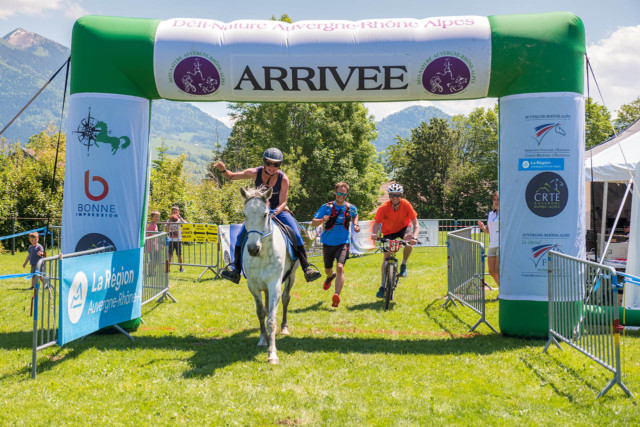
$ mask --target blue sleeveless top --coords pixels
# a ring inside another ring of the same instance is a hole
[[[278,170],[278,174],[276,182],[273,187],[273,193],[269,201],[270,209],[276,209],[280,204],[279,194],[281,189],[282,180],[285,174],[280,170]],[[268,185],[262,181],[262,171],[265,167],[261,166],[257,168],[257,175],[255,181],[255,187],[257,188],[263,185],[266,186]]]

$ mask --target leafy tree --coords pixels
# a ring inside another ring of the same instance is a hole
[[[176,205],[180,207],[182,216],[189,218],[190,211],[187,208],[189,204],[189,195],[187,182],[183,173],[186,156],[182,155],[174,159],[170,158],[164,154],[165,147],[163,145],[157,149],[159,153],[159,158],[153,162],[150,179],[149,211],[158,210],[161,214],[161,220],[166,221],[170,214],[170,210],[172,206]]]
[[[615,126],[616,132],[621,132],[634,122],[640,117],[640,96],[633,101],[627,104],[622,105],[618,110],[618,115],[615,121]]]
[[[397,138],[397,142],[389,148],[388,163],[395,180],[403,185],[406,198],[411,201],[420,217],[427,218],[437,218],[447,215],[447,209],[445,205],[445,184],[450,179],[452,167],[455,163],[460,144],[460,137],[459,132],[451,128],[446,120],[434,118],[428,123],[422,122],[418,128],[413,129],[410,139]]]
[[[611,115],[606,107],[597,103],[591,98],[587,96],[585,106],[586,124],[585,128],[586,136],[586,149],[589,149],[607,140],[613,133],[613,127],[611,124]]]
[[[376,163],[376,152],[371,142],[376,136],[374,123],[361,103],[329,103],[317,104],[285,103],[251,104],[232,104],[233,115],[236,120],[232,134],[222,154],[222,159],[231,170],[239,170],[260,165],[263,151],[272,146],[279,148],[284,154],[283,171],[289,176],[290,182],[289,206],[300,221],[309,220],[320,205],[332,199],[334,186],[337,181],[346,181],[351,185],[350,199],[364,216],[375,208],[380,184],[384,181],[382,166]]]
[[[56,224],[61,216],[62,206],[62,193],[64,177],[65,148],[65,136],[61,135],[55,181],[53,181],[53,175],[58,137],[54,127],[51,126],[38,134],[31,137],[24,149],[16,144],[7,151],[0,152],[0,208],[3,219],[0,219],[0,235],[12,234],[13,228],[13,221],[4,218],[13,216],[25,218],[54,218],[52,224]],[[46,225],[46,219],[38,220],[18,220],[16,224],[17,231],[40,227]],[[21,243],[26,244],[27,240]]]

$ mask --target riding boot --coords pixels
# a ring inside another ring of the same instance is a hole
[[[305,278],[307,282],[311,282],[323,276],[319,271],[317,271],[310,267],[307,257],[306,249],[304,245],[299,245],[296,249]]]
[[[231,270],[227,269],[223,270],[220,274],[222,278],[229,280],[236,284],[239,283],[241,276],[241,262],[242,246],[236,245],[234,249],[234,260],[232,266],[234,267]]]

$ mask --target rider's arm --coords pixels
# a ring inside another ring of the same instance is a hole
[[[276,209],[274,213],[276,215],[283,211],[287,204],[288,195],[289,187],[289,181],[288,176],[284,175],[281,183],[281,187],[279,195],[279,204]]]
[[[249,168],[244,170],[240,172],[232,172],[227,169],[225,164],[221,161],[219,161],[213,166],[220,171],[225,178],[232,181],[242,179],[255,179],[257,175],[257,168]]]
[[[419,233],[419,224],[417,219],[413,219],[411,222],[412,226],[412,233],[411,233],[414,237],[416,239]]]
[[[380,227],[380,224],[376,222],[374,222],[372,228],[372,232],[371,230],[372,236],[370,237],[374,240],[377,240],[378,236],[378,231]]]
[[[354,231],[356,232],[360,232],[359,219],[359,215],[357,214],[353,222]]]
[[[311,221],[311,226],[316,227],[317,227],[324,223],[325,222],[323,218],[316,218],[314,217]]]

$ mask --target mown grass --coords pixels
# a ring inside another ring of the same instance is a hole
[[[269,366],[265,349],[257,347],[258,327],[253,300],[245,286],[214,280],[208,272],[202,282],[194,282],[202,270],[195,268],[171,275],[172,293],[179,303],[165,302],[143,306],[144,325],[134,334],[135,343],[120,335],[96,335],[38,353],[38,379],[30,379],[32,328],[27,280],[0,280],[0,425],[100,424],[119,425],[193,424],[288,425],[320,424],[335,425],[431,425],[435,424],[478,425],[542,424],[553,425],[637,424],[640,412],[636,400],[627,398],[617,386],[599,401],[594,398],[613,375],[572,349],[541,354],[545,341],[502,337],[483,325],[474,334],[467,333],[478,317],[467,308],[441,308],[446,290],[446,248],[417,249],[409,263],[409,277],[401,281],[392,310],[384,312],[381,301],[374,297],[379,280],[380,255],[351,259],[347,265],[347,280],[339,309],[331,308],[331,293],[322,290],[321,281],[309,285],[298,275],[290,310],[291,337],[277,337],[280,365]],[[638,333],[627,332],[623,339],[624,382],[636,395],[640,394]],[[25,256],[0,255],[0,272],[19,272]],[[498,327],[497,291],[488,293],[488,321]]]

